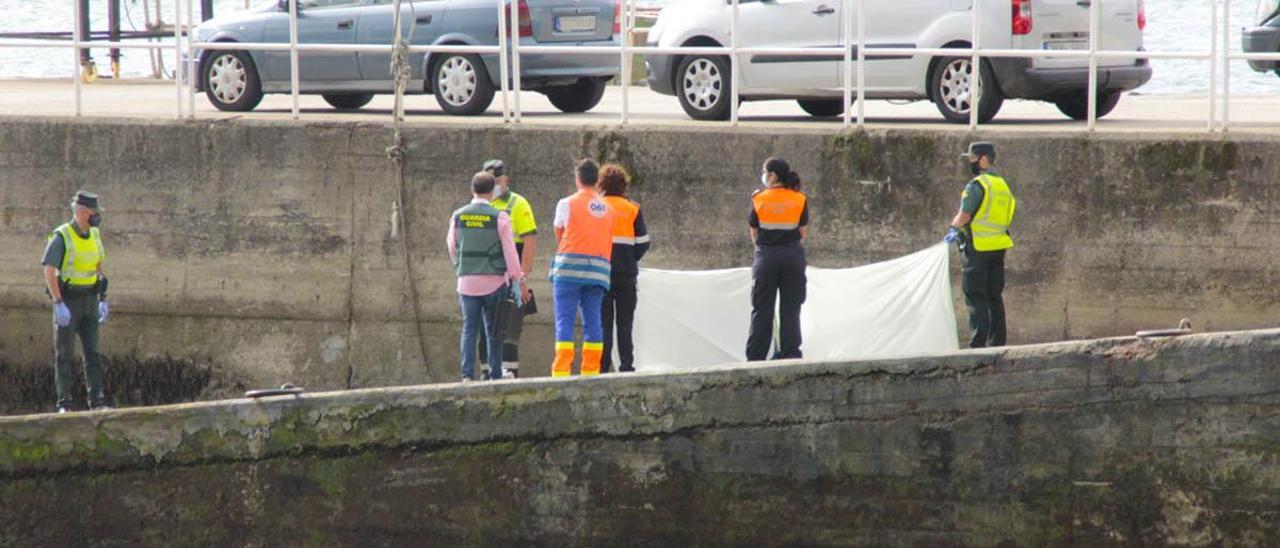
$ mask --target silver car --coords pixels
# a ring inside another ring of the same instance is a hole
[[[260,51],[206,50],[197,53],[197,86],[219,110],[248,112],[258,105],[265,93],[290,93],[290,54],[286,51]],[[513,4],[518,11],[520,45],[547,44],[597,46],[617,45],[622,13],[617,0],[508,0],[506,6],[508,21]],[[457,115],[477,115],[490,106],[501,79],[498,54],[418,54],[411,55],[412,81],[407,94],[434,94],[443,111]],[[299,57],[300,93],[322,95],[326,102],[338,109],[357,109],[369,103],[375,94],[395,93],[388,52],[300,52]],[[606,83],[620,72],[618,55],[550,55],[521,53],[522,88],[543,93],[562,112],[585,112],[595,107],[602,98]],[[498,12],[496,0],[402,0],[402,33],[416,45],[498,45]],[[299,44],[392,44],[394,30],[392,0],[297,0]],[[198,39],[205,42],[289,43],[288,0],[205,22],[197,30]]]

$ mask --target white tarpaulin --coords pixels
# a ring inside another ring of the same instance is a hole
[[[854,359],[894,357],[959,349],[949,275],[949,247],[941,243],[916,253],[893,260],[849,269],[808,268],[807,300],[802,309],[803,352],[806,359]],[[743,362],[751,310],[750,296],[752,281],[750,268],[709,271],[672,271],[643,269],[639,276],[638,305],[635,324],[636,368],[644,372]]]

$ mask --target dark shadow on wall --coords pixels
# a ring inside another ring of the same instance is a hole
[[[121,407],[149,406],[206,400],[239,395],[247,389],[247,383],[214,364],[203,360],[182,360],[169,357],[143,358],[132,355],[118,356],[103,356],[105,392],[111,405]],[[0,360],[0,415],[10,415],[49,412],[54,410],[56,402],[53,368],[52,363],[16,365]],[[81,360],[76,360],[73,393],[76,399],[75,410],[85,409],[85,392]]]

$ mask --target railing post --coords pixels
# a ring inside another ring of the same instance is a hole
[[[865,0],[857,0],[857,64],[857,81],[858,85],[856,105],[857,109],[857,125],[860,130],[865,128],[865,104],[866,100],[865,93],[865,76],[866,23],[865,19],[866,5]]]
[[[195,99],[195,80],[197,76],[195,73],[195,62],[194,57],[195,53],[194,44],[195,39],[194,28],[195,30],[194,5],[193,0],[187,0],[187,26],[186,30],[187,42],[187,69],[186,73],[187,77],[188,101],[188,119],[195,119],[196,112]]]
[[[521,94],[522,82],[520,51],[519,6],[517,0],[511,0],[510,18],[511,48],[513,80],[514,87],[513,92],[513,119],[517,124],[522,122]]]
[[[632,0],[626,0],[624,4],[616,4],[623,13],[615,14],[615,18],[620,18],[622,22],[620,48],[621,56],[619,81],[622,87],[621,124],[627,125],[629,116],[629,96],[628,91],[631,73],[631,61],[628,51],[628,47],[631,34],[631,21],[629,16]]]
[[[496,0],[498,15],[498,31],[500,75],[500,89],[502,101],[504,123],[509,123],[511,119],[510,100],[510,75],[509,58],[507,47],[509,42],[507,21],[504,0]],[[427,74],[428,79],[434,78],[434,75]],[[438,83],[432,82],[433,89]]]
[[[731,125],[736,126],[738,122],[739,114],[738,110],[740,93],[739,89],[741,80],[740,75],[740,65],[738,53],[739,35],[738,31],[739,19],[739,0],[732,0],[732,15],[730,33],[731,70],[730,117]]]
[[[1217,0],[1212,0],[1210,4],[1211,12],[1210,52],[1208,65],[1209,69],[1209,76],[1207,126],[1207,131],[1214,132],[1216,128],[1217,88],[1218,61],[1219,15]]]
[[[74,9],[75,24],[73,28],[73,49],[74,59],[73,68],[74,108],[74,116],[78,117],[82,115],[82,80],[83,64],[81,58],[81,43],[83,39],[82,31],[80,23],[82,17],[80,1],[73,1]]]
[[[297,0],[289,0],[290,46],[290,78],[292,105],[291,110],[293,119],[298,119],[300,114],[299,99],[299,81],[298,36],[297,19],[298,13],[297,4]]]
[[[969,130],[976,130],[979,122],[979,107],[982,90],[981,85],[981,59],[979,54],[980,46],[980,27],[981,13],[979,9],[979,0],[972,0],[972,30],[972,48],[969,98],[970,102],[970,109]]]
[[[847,129],[851,126],[853,90],[853,57],[855,53],[852,46],[851,25],[853,14],[853,0],[842,0],[842,14],[842,69],[843,107],[842,128]]]
[[[1100,5],[1102,0],[1091,0],[1089,8],[1090,23],[1089,50],[1089,69],[1087,95],[1087,130],[1091,132],[1095,130],[1096,125],[1097,79],[1098,60],[1096,55],[1098,50],[1098,38],[1100,31]]]
[[[177,120],[183,118],[183,90],[181,74],[181,42],[182,0],[174,0],[174,4],[175,12],[173,21],[174,39],[174,44],[173,48],[174,56],[174,77],[177,104],[176,113]]]
[[[1224,0],[1222,16],[1222,44],[1223,66],[1222,70],[1223,76],[1222,112],[1221,132],[1226,133],[1229,127],[1231,64],[1231,43],[1230,0]]]

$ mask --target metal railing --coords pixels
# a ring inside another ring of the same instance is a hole
[[[630,46],[637,19],[636,0],[623,1],[622,33],[616,46],[521,45],[518,9],[505,9],[510,0],[494,0],[499,17],[498,46],[450,45],[410,46],[409,53],[499,54],[503,121],[507,123],[521,124],[521,53],[555,54],[618,55],[623,80],[620,124],[630,123],[629,81],[632,55],[715,55],[728,57],[731,69],[730,125],[738,125],[743,55],[841,56],[844,111],[842,127],[865,128],[866,74],[866,0],[838,0],[842,3],[841,46],[800,48],[743,47],[739,43],[740,0],[733,0],[728,46],[696,47]],[[1088,73],[1086,130],[1096,130],[1099,61],[1110,59],[1180,59],[1208,61],[1209,83],[1206,131],[1227,131],[1230,125],[1230,61],[1280,61],[1280,53],[1232,53],[1229,15],[1232,0],[1212,1],[1208,50],[1182,51],[1104,50],[1099,43],[1102,1],[1091,1],[1088,48],[1084,50],[1003,49],[982,47],[981,5],[1002,0],[972,0],[970,48],[921,48],[875,47],[877,56],[969,57],[973,68],[970,88],[969,129],[980,126],[981,68],[983,58],[1023,58],[1088,59]],[[290,43],[201,42],[192,34],[196,27],[193,0],[175,0],[174,44],[86,41],[77,27],[70,42],[35,40],[0,40],[0,48],[70,48],[79,72],[81,51],[91,49],[172,49],[178,61],[186,54],[186,71],[175,67],[176,117],[195,118],[195,62],[197,52],[206,50],[289,51],[292,117],[300,117],[299,55],[316,52],[393,53],[394,45],[315,44],[298,42],[297,0],[289,0]],[[73,78],[76,117],[83,113],[82,80],[77,73]],[[1223,72],[1222,94],[1218,94],[1218,72]],[[78,21],[79,2],[72,0]],[[187,34],[182,32],[184,17]]]

